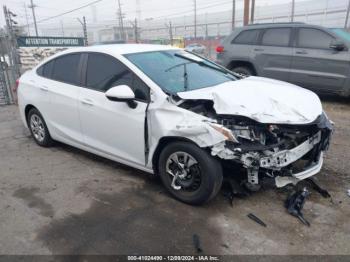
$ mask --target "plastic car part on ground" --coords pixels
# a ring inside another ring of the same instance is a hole
[[[306,200],[306,197],[310,194],[308,190],[305,188],[302,190],[300,190],[291,194],[287,199],[285,203],[285,207],[287,208],[288,213],[298,218],[303,223],[308,226],[310,226],[310,224],[304,217],[301,211],[302,211],[304,205]]]

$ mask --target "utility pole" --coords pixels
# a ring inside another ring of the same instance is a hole
[[[173,45],[173,35],[172,24],[170,20],[169,25],[169,32],[170,40],[170,44]]]
[[[170,45],[173,45],[173,33],[172,24],[170,20],[169,23],[165,23],[166,28],[168,28],[169,35]]]
[[[350,10],[350,0],[349,1],[349,3],[348,4],[346,16],[344,28],[346,29],[348,26],[348,22]]]
[[[27,28],[27,33],[30,37],[30,29],[29,24],[27,11],[27,7],[25,3],[23,3],[24,5],[25,16],[26,20]]]
[[[194,0],[194,37],[196,40],[197,36],[197,5],[196,0]]]
[[[292,0],[291,15],[291,22],[294,22],[294,18],[295,6],[295,0]]]
[[[235,20],[236,4],[236,0],[233,0],[232,5],[232,16],[231,27],[231,31],[233,31],[235,27]]]
[[[35,10],[36,6],[33,2],[33,0],[29,0],[31,1],[31,5],[28,7],[32,9],[33,20],[34,22],[36,36],[38,36],[37,22],[36,21]]]
[[[64,38],[64,27],[63,22],[64,21],[60,20],[61,30],[62,35]]]
[[[244,0],[244,7],[243,24],[244,26],[248,25],[249,21],[249,10],[250,0]]]
[[[125,37],[124,26],[123,19],[123,15],[121,7],[121,3],[120,0],[118,0],[118,12],[119,24],[120,32],[122,40],[126,40]]]
[[[77,19],[82,26],[83,30],[84,40],[85,47],[86,46],[88,45],[88,41],[87,30],[86,19],[84,15],[83,17],[83,21],[81,21],[78,17]]]
[[[137,19],[136,17],[133,24],[134,30],[135,43],[138,43],[139,42],[138,37],[138,26]]]
[[[253,24],[254,22],[255,8],[255,0],[251,0],[252,2],[251,10],[250,23]]]

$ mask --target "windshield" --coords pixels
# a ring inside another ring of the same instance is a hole
[[[159,51],[129,54],[124,56],[140,69],[167,93],[172,94],[179,92],[194,90],[217,85],[225,82],[237,80],[234,76],[220,67],[211,62],[193,54],[180,50],[169,50],[165,51]]]
[[[337,36],[344,40],[348,42],[350,42],[350,33],[343,29],[337,28],[332,28],[334,29],[330,29],[335,33],[336,33]]]

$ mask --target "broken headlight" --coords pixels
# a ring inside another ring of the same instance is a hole
[[[209,125],[214,128],[214,129],[222,134],[228,141],[232,141],[233,142],[238,143],[238,141],[237,139],[232,132],[232,131],[225,127],[221,125],[212,123]]]

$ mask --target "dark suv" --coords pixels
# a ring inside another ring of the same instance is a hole
[[[319,26],[309,25],[302,23],[274,23],[272,24],[255,24],[236,29],[227,37],[223,40],[222,45],[217,47],[217,62],[222,65],[235,72],[245,75],[255,75],[277,79],[290,82],[315,91],[319,93],[330,93],[345,96],[350,96],[350,82],[349,78],[350,68],[350,54],[349,50],[350,42],[350,34],[342,29],[329,29]]]

